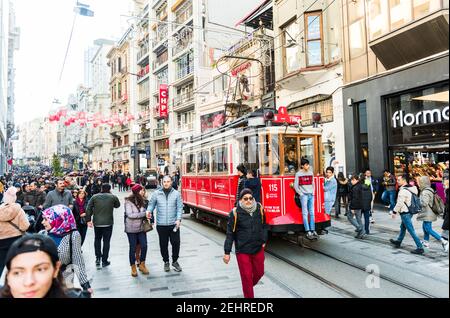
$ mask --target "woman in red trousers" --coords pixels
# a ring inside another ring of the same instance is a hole
[[[264,259],[265,261],[264,250],[268,236],[268,227],[266,223],[263,207],[256,202],[250,189],[243,189],[239,196],[239,201],[236,208],[230,213],[228,223],[226,240],[224,246],[225,254],[223,258],[226,265],[230,260],[230,255],[233,243],[235,243],[236,256],[238,264],[242,283],[244,298],[254,298],[254,287],[264,275]]]

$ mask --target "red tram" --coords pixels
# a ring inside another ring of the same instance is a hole
[[[286,108],[281,108],[278,112],[260,110],[215,131],[194,140],[183,147],[182,176],[182,196],[186,213],[193,212],[196,217],[225,229],[227,217],[234,206],[238,179],[236,167],[241,163],[249,169],[259,170],[262,186],[261,197],[270,230],[275,233],[304,233],[303,220],[301,210],[295,203],[294,179],[299,167],[301,158],[308,158],[315,175],[315,218],[317,232],[331,225],[330,217],[324,212],[324,177],[319,173],[323,171],[321,128],[302,128],[298,121],[300,117],[287,115]]]

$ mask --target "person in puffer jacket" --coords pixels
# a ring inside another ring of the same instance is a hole
[[[129,258],[131,269],[131,274],[133,278],[138,276],[136,264],[136,248],[139,243],[140,249],[139,270],[145,275],[149,275],[149,272],[145,265],[147,250],[147,235],[143,227],[143,221],[146,217],[146,213],[144,197],[145,191],[141,185],[137,184],[132,187],[132,194],[125,199],[124,207],[125,209],[125,231],[127,234],[129,242]]]
[[[166,175],[163,179],[163,187],[154,192],[151,198],[147,211],[151,215],[157,207],[156,221],[161,253],[164,263],[164,271],[170,271],[168,244],[170,239],[172,247],[172,265],[177,272],[181,272],[182,270],[178,262],[180,247],[180,229],[183,209],[183,205],[180,193],[172,187],[172,180],[170,176]]]
[[[422,221],[423,223],[424,240],[422,243],[424,247],[429,248],[430,246],[429,240],[431,235],[432,236],[441,243],[443,248],[445,252],[448,252],[449,243],[440,235],[433,230],[432,226],[432,222],[437,221],[437,215],[433,212],[432,208],[434,200],[435,191],[431,187],[431,179],[427,176],[422,176],[418,179],[418,183],[420,190],[420,199],[422,210],[417,217],[417,221]]]

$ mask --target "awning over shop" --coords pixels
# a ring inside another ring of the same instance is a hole
[[[444,91],[446,92],[442,92],[434,94],[424,96],[415,98],[413,98],[413,100],[432,101],[442,102],[447,103],[449,103],[449,91]]]

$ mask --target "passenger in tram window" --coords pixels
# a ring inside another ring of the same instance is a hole
[[[239,195],[244,188],[245,188],[245,184],[247,180],[247,176],[246,178],[247,172],[247,168],[242,164],[241,164],[237,166],[238,174],[239,178],[238,183],[236,195],[236,199],[235,206],[237,206],[238,205]]]
[[[301,202],[302,209],[303,223],[306,233],[307,231],[306,237],[311,240],[320,238],[315,230],[314,205],[314,176],[312,171],[310,168],[310,162],[306,159],[301,159],[301,168],[295,176],[295,181],[294,185],[295,191],[299,194]]]
[[[290,149],[287,154],[287,156],[285,160],[285,173],[294,174],[297,172],[298,168],[298,162],[296,156],[295,150],[291,149]]]
[[[258,179],[257,171],[255,170],[249,170],[247,174],[247,179],[244,187],[249,189],[253,191],[253,196],[256,202],[261,203],[261,182],[259,178]]]
[[[265,253],[264,249],[268,239],[268,228],[264,212],[262,206],[255,201],[252,191],[249,189],[244,189],[239,195],[239,201],[237,207],[233,209],[229,215],[227,227],[227,234],[224,246],[224,253],[223,260],[225,264],[229,264],[232,247],[234,243],[241,278],[243,293],[245,298],[254,298],[254,287],[264,275],[264,269]]]

